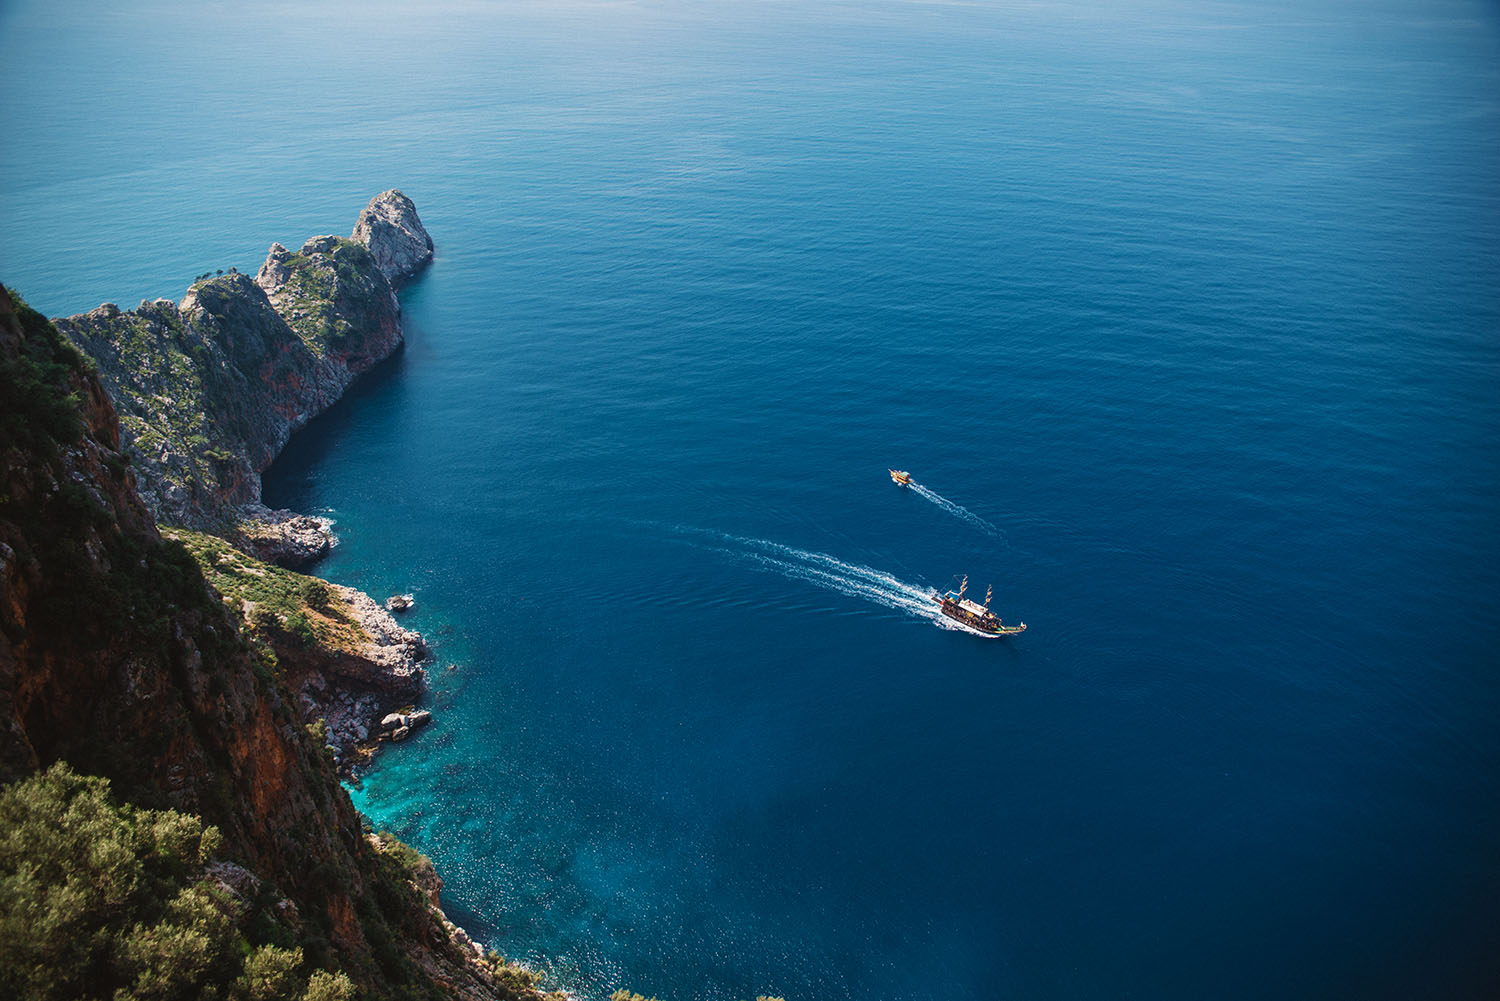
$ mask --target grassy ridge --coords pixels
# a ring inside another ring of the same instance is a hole
[[[163,528],[163,536],[182,545],[201,569],[205,578],[231,609],[243,619],[258,639],[279,644],[290,640],[303,646],[317,645],[329,650],[356,653],[366,641],[366,634],[336,590],[319,578],[303,575],[247,556],[219,537],[180,528]]]

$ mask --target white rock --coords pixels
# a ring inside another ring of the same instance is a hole
[[[392,285],[413,274],[433,258],[433,242],[421,222],[412,201],[399,190],[392,189],[375,196],[358,218],[351,239],[367,246],[380,271]]]

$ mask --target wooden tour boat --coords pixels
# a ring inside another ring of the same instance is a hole
[[[972,629],[993,636],[1005,636],[1019,634],[1027,628],[1025,622],[1012,626],[1006,626],[990,609],[992,587],[988,588],[983,606],[965,598],[968,576],[964,576],[957,592],[950,591],[945,594],[933,593],[932,597],[944,615]]]
[[[897,485],[904,486],[910,486],[912,481],[909,473],[905,471],[893,469],[887,469],[892,479]]]

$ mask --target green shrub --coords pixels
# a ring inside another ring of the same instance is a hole
[[[270,944],[251,946],[239,928],[247,909],[204,878],[204,865],[220,845],[218,830],[187,814],[114,804],[106,779],[79,775],[63,763],[0,790],[0,996],[18,1001],[58,1001],[82,997],[132,1001],[168,1001],[215,998],[232,1001],[354,1001],[354,989],[347,976],[316,971],[310,980],[302,976],[303,950]]]
[[[301,982],[296,970],[302,961],[301,949],[284,949],[265,944],[245,958],[243,969],[233,985],[234,996],[243,1001],[275,1001],[279,999],[295,997],[300,991]]]
[[[312,625],[305,615],[298,611],[291,611],[285,616],[284,623],[285,631],[301,645],[305,647],[310,646],[316,641],[316,635]]]
[[[20,354],[14,358],[0,356],[0,441],[19,446],[48,458],[56,454],[59,445],[70,445],[82,439],[84,426],[79,414],[80,397],[70,390],[74,374],[88,370],[83,358],[46,318],[29,307],[17,293],[7,290],[9,303],[24,333]]]
[[[355,1001],[357,993],[349,978],[343,973],[331,973],[321,970],[315,970],[309,979],[303,1001]]]
[[[332,597],[332,593],[328,585],[323,581],[316,578],[308,578],[302,589],[302,597],[308,606],[318,611],[327,612],[330,608]]]
[[[63,763],[7,788],[0,795],[0,994],[24,1000],[108,995],[119,989],[128,997],[189,997],[211,979],[224,975],[236,959],[228,904],[206,883],[192,880],[219,842],[219,833],[196,818],[173,811],[140,810],[111,803],[107,780],[76,775]]]

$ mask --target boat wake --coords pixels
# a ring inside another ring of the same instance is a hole
[[[909,485],[911,490],[955,517],[992,536],[999,536],[999,531],[994,525],[960,505],[947,499],[929,488],[913,480]]]
[[[884,571],[840,560],[828,554],[800,549],[771,541],[724,535],[722,539],[738,547],[721,549],[727,554],[744,559],[757,566],[806,583],[931,621],[942,628],[988,638],[994,635],[970,628],[942,614],[932,599],[933,591],[904,581]]]

